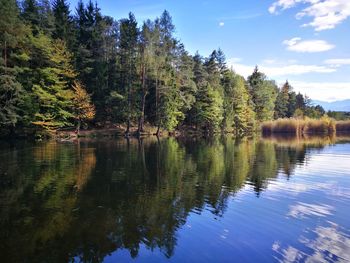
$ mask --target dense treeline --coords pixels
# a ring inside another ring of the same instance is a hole
[[[72,13],[66,0],[54,0],[52,4],[47,0],[0,0],[0,47],[2,54],[0,61],[0,125],[2,131],[13,132],[26,128],[39,131],[53,131],[59,128],[76,126],[80,128],[81,123],[102,124],[107,122],[118,123],[125,123],[127,135],[131,132],[131,126],[137,126],[138,133],[143,132],[145,121],[156,127],[158,135],[162,129],[170,131],[184,126],[208,132],[223,130],[243,134],[254,130],[257,123],[281,117],[301,116],[320,117],[325,113],[321,106],[312,106],[308,98],[294,92],[287,81],[280,90],[274,81],[268,79],[257,67],[247,80],[227,67],[222,50],[215,50],[205,59],[197,53],[193,56],[186,51],[183,44],[174,37],[174,27],[170,14],[166,11],[154,21],[147,20],[140,26],[131,12],[128,17],[117,21],[110,17],[102,15],[98,5],[92,2],[85,4],[81,1]]]

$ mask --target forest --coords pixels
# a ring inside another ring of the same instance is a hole
[[[106,123],[122,124],[126,135],[131,135],[133,126],[138,135],[142,133],[146,124],[155,127],[157,136],[163,131],[190,129],[211,133],[218,131],[230,132],[240,135],[254,131],[262,122],[282,118],[307,116],[313,118],[320,118],[326,113],[321,106],[313,106],[310,99],[304,94],[296,94],[288,81],[280,87],[256,67],[250,76],[246,79],[227,66],[224,53],[221,49],[216,49],[206,58],[197,53],[191,55],[175,36],[175,29],[170,12],[164,11],[156,20],[146,20],[140,25],[133,14],[119,20],[103,15],[97,4],[91,1],[86,4],[80,1],[76,7],[70,7],[66,0],[22,0],[0,0],[0,47],[1,51],[0,66],[0,135],[12,135],[28,131],[52,133],[60,129],[72,128],[79,131],[80,127],[104,127]]]

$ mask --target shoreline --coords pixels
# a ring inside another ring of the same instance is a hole
[[[320,120],[311,120],[312,122],[316,122],[319,127],[311,129],[306,129],[304,124],[300,125],[300,121],[293,119],[280,119],[260,124],[261,125],[260,129],[240,135],[236,134],[233,130],[227,131],[219,130],[215,132],[211,132],[202,130],[197,130],[193,127],[189,126],[183,126],[171,132],[164,130],[160,130],[160,135],[157,135],[157,126],[145,125],[143,132],[139,133],[137,126],[131,126],[129,134],[126,134],[126,126],[118,124],[113,124],[109,123],[104,126],[81,129],[78,134],[74,127],[68,128],[64,128],[52,132],[44,131],[39,131],[34,129],[26,128],[15,130],[13,134],[7,134],[4,136],[0,136],[0,140],[15,139],[29,139],[42,140],[47,139],[68,140],[80,138],[124,137],[127,138],[153,137],[207,137],[219,135],[231,135],[237,137],[248,137],[255,134],[259,136],[296,137],[323,136],[346,135],[350,134],[350,121],[332,121],[332,124],[328,124],[324,125]]]

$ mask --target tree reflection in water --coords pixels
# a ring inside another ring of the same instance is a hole
[[[282,171],[288,176],[292,176],[295,166],[304,162],[308,151],[313,148],[318,149],[333,142],[332,138],[302,141],[293,139],[287,143],[277,138],[236,140],[225,136],[224,138],[177,140],[173,138],[164,139],[122,140],[84,140],[65,144],[53,142],[34,144],[24,143],[11,145],[3,144],[0,151],[1,160],[0,167],[1,184],[0,189],[1,220],[0,225],[0,254],[4,262],[40,261],[63,262],[78,260],[84,262],[100,262],[109,254],[120,249],[127,249],[133,258],[137,257],[141,246],[153,251],[159,249],[165,257],[172,258],[177,242],[177,232],[185,223],[189,213],[202,213],[203,209],[209,209],[214,216],[222,216],[225,212],[229,198],[233,196],[245,185],[252,185],[257,195],[267,187],[268,183]]]

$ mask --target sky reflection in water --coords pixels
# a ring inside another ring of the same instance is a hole
[[[274,138],[236,140],[229,138],[186,140],[176,140],[171,138],[158,141],[154,139],[134,140],[83,140],[71,143],[46,142],[34,144],[21,142],[13,143],[1,143],[0,183],[0,256],[7,262],[102,262],[130,261],[149,262],[230,262],[234,261],[247,262],[350,262],[350,213],[348,206],[350,199],[350,144],[346,138],[311,138],[304,140]]]

